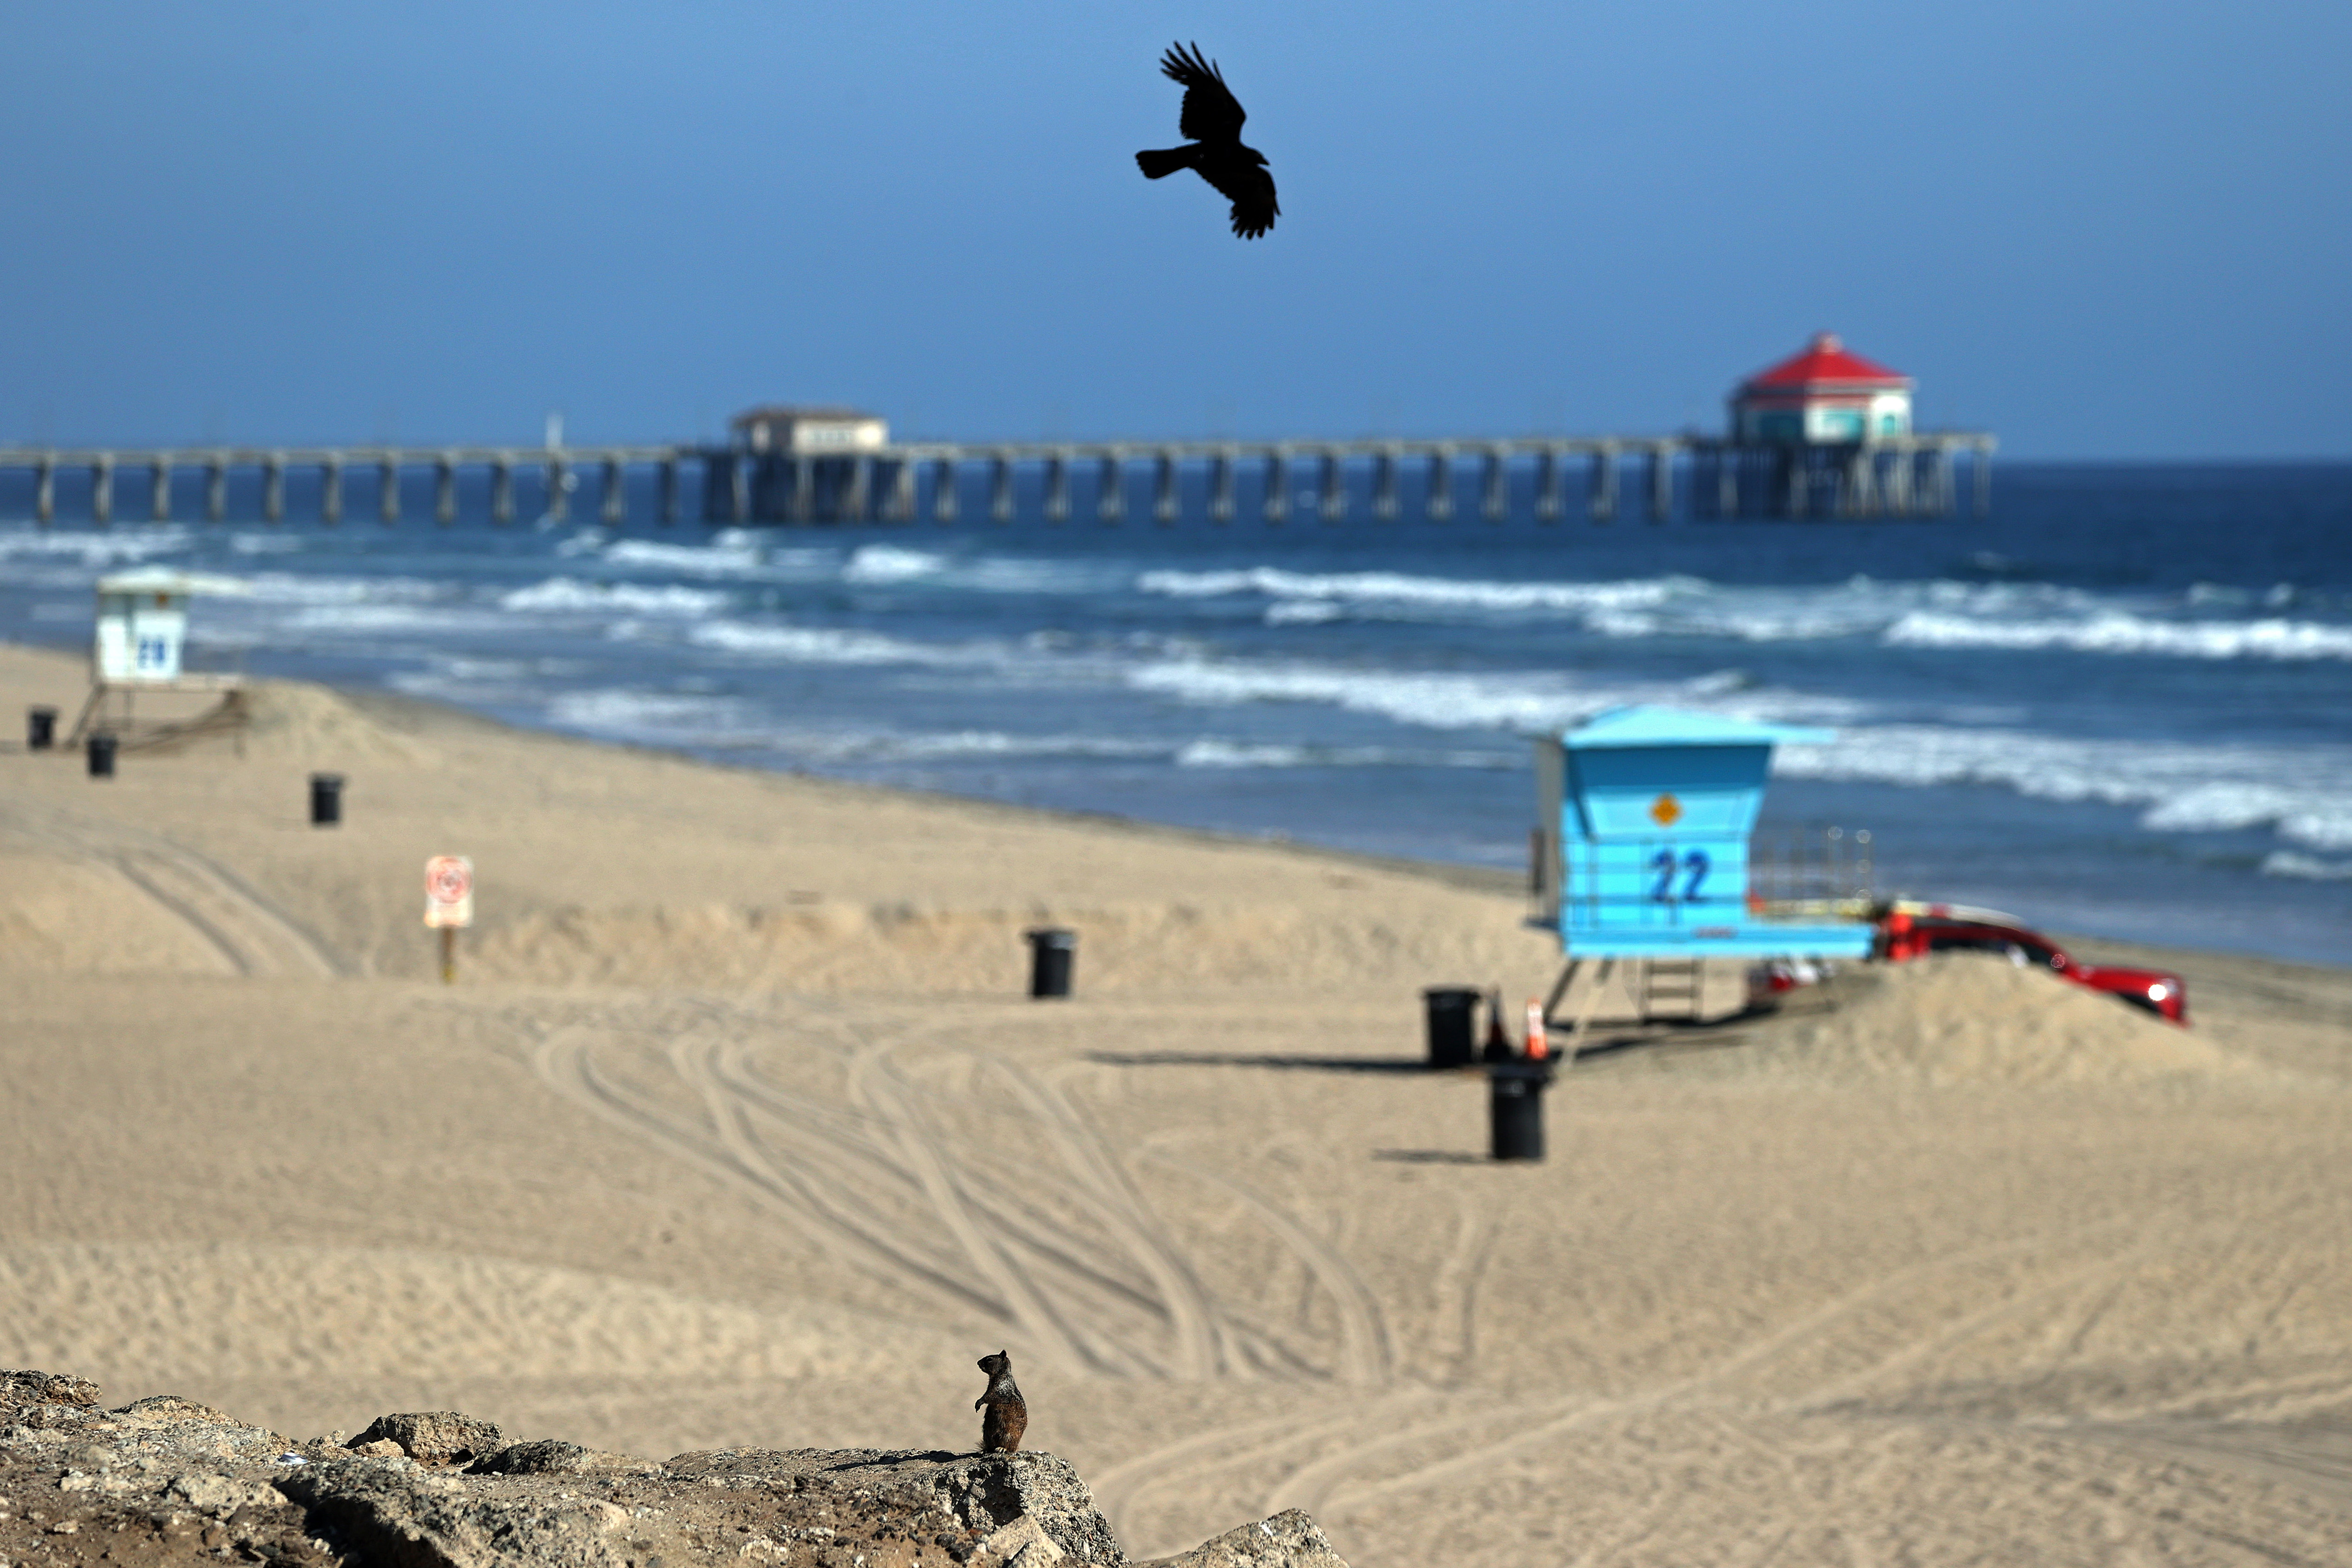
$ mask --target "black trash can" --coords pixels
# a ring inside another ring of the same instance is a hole
[[[1491,1156],[1496,1160],[1542,1160],[1545,1156],[1542,1096],[1551,1079],[1549,1062],[1518,1061],[1490,1065]]]
[[[114,776],[117,749],[117,737],[110,732],[97,732],[89,736],[86,742],[87,772],[90,778],[110,778]]]
[[[1033,998],[1066,998],[1070,993],[1076,937],[1074,932],[1061,928],[1034,928],[1024,933],[1032,948],[1032,966],[1030,995]]]
[[[27,749],[36,751],[50,749],[55,745],[55,732],[58,711],[54,706],[34,706],[27,709]]]
[[[1476,989],[1462,988],[1431,988],[1423,990],[1429,1065],[1434,1070],[1470,1066],[1475,1057],[1475,1012],[1481,995]]]
[[[310,809],[311,824],[316,827],[335,826],[341,821],[341,795],[344,779],[341,774],[313,773],[310,779]]]

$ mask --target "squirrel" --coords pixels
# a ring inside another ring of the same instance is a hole
[[[1003,1351],[980,1358],[977,1365],[991,1378],[986,1391],[974,1404],[974,1409],[985,1409],[980,1452],[1017,1452],[1027,1423],[1025,1403],[1014,1381],[1007,1354]]]

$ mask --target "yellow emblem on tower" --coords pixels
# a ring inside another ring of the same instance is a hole
[[[1681,806],[1673,793],[1665,792],[1660,794],[1651,806],[1648,813],[1663,827],[1671,827],[1684,814]]]

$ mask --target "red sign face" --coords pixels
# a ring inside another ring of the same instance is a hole
[[[472,863],[467,857],[446,855],[432,857],[425,865],[425,888],[427,898],[425,921],[428,925],[465,926],[471,924]]]

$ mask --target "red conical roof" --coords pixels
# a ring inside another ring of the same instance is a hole
[[[1743,384],[1744,390],[1790,390],[1825,383],[1875,386],[1895,389],[1908,388],[1912,379],[1845,350],[1835,333],[1816,333],[1804,351],[1760,371]]]

